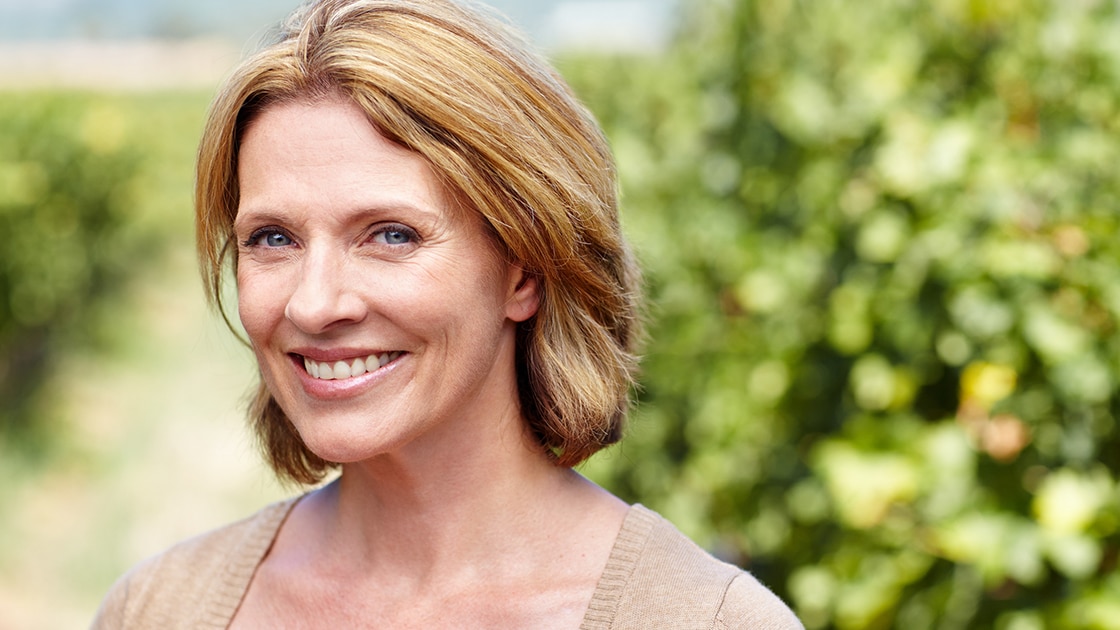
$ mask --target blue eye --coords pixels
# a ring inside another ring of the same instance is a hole
[[[393,246],[406,245],[417,242],[419,238],[415,231],[404,226],[396,225],[392,225],[377,230],[373,235],[373,240],[382,244]]]
[[[261,246],[271,248],[287,247],[293,244],[292,238],[286,233],[276,228],[267,227],[269,228],[262,228],[254,232],[245,242],[245,246]]]
[[[283,247],[291,244],[291,240],[287,235],[276,232],[265,235],[263,240],[266,245],[270,247]]]
[[[387,231],[383,233],[386,244],[404,244],[410,241],[411,236],[401,231],[394,230],[392,231]]]

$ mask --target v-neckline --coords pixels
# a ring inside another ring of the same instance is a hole
[[[639,504],[630,505],[614,541],[606,564],[597,582],[578,630],[609,630],[625,590],[657,519],[656,514]],[[206,617],[213,627],[228,628],[248,590],[255,573],[269,553],[292,509],[306,494],[270,505],[263,509],[258,522],[230,560],[220,580],[215,606]]]

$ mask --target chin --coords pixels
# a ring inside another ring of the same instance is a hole
[[[324,422],[309,430],[299,430],[300,436],[307,449],[323,460],[339,464],[356,463],[389,453],[402,447],[408,440],[404,435],[381,435],[376,429],[365,426],[357,427],[343,423],[335,426],[323,426]]]
[[[385,453],[388,449],[376,444],[371,444],[368,439],[356,439],[352,436],[341,435],[323,435],[319,434],[309,436],[300,434],[307,449],[323,460],[338,464],[346,464],[359,462]]]

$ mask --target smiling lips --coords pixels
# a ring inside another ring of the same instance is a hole
[[[396,351],[370,355],[364,358],[357,358],[349,361],[319,362],[303,356],[303,362],[305,369],[313,378],[323,380],[340,380],[355,377],[375,370],[386,365],[400,356],[403,352]]]

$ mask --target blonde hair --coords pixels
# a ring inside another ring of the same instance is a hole
[[[562,466],[573,466],[620,438],[636,369],[636,347],[641,336],[639,274],[619,226],[615,167],[599,126],[557,74],[499,21],[450,0],[319,0],[293,13],[278,41],[241,63],[216,97],[204,130],[198,157],[196,201],[197,245],[209,300],[221,310],[222,273],[238,205],[237,161],[240,137],[259,112],[274,103],[344,95],[363,109],[380,134],[425,157],[448,187],[484,218],[503,252],[539,280],[541,298],[538,313],[518,329],[517,372],[522,412],[542,447]],[[270,464],[280,477],[302,483],[318,482],[333,466],[308,450],[288,418],[262,383],[256,393],[249,414]]]

